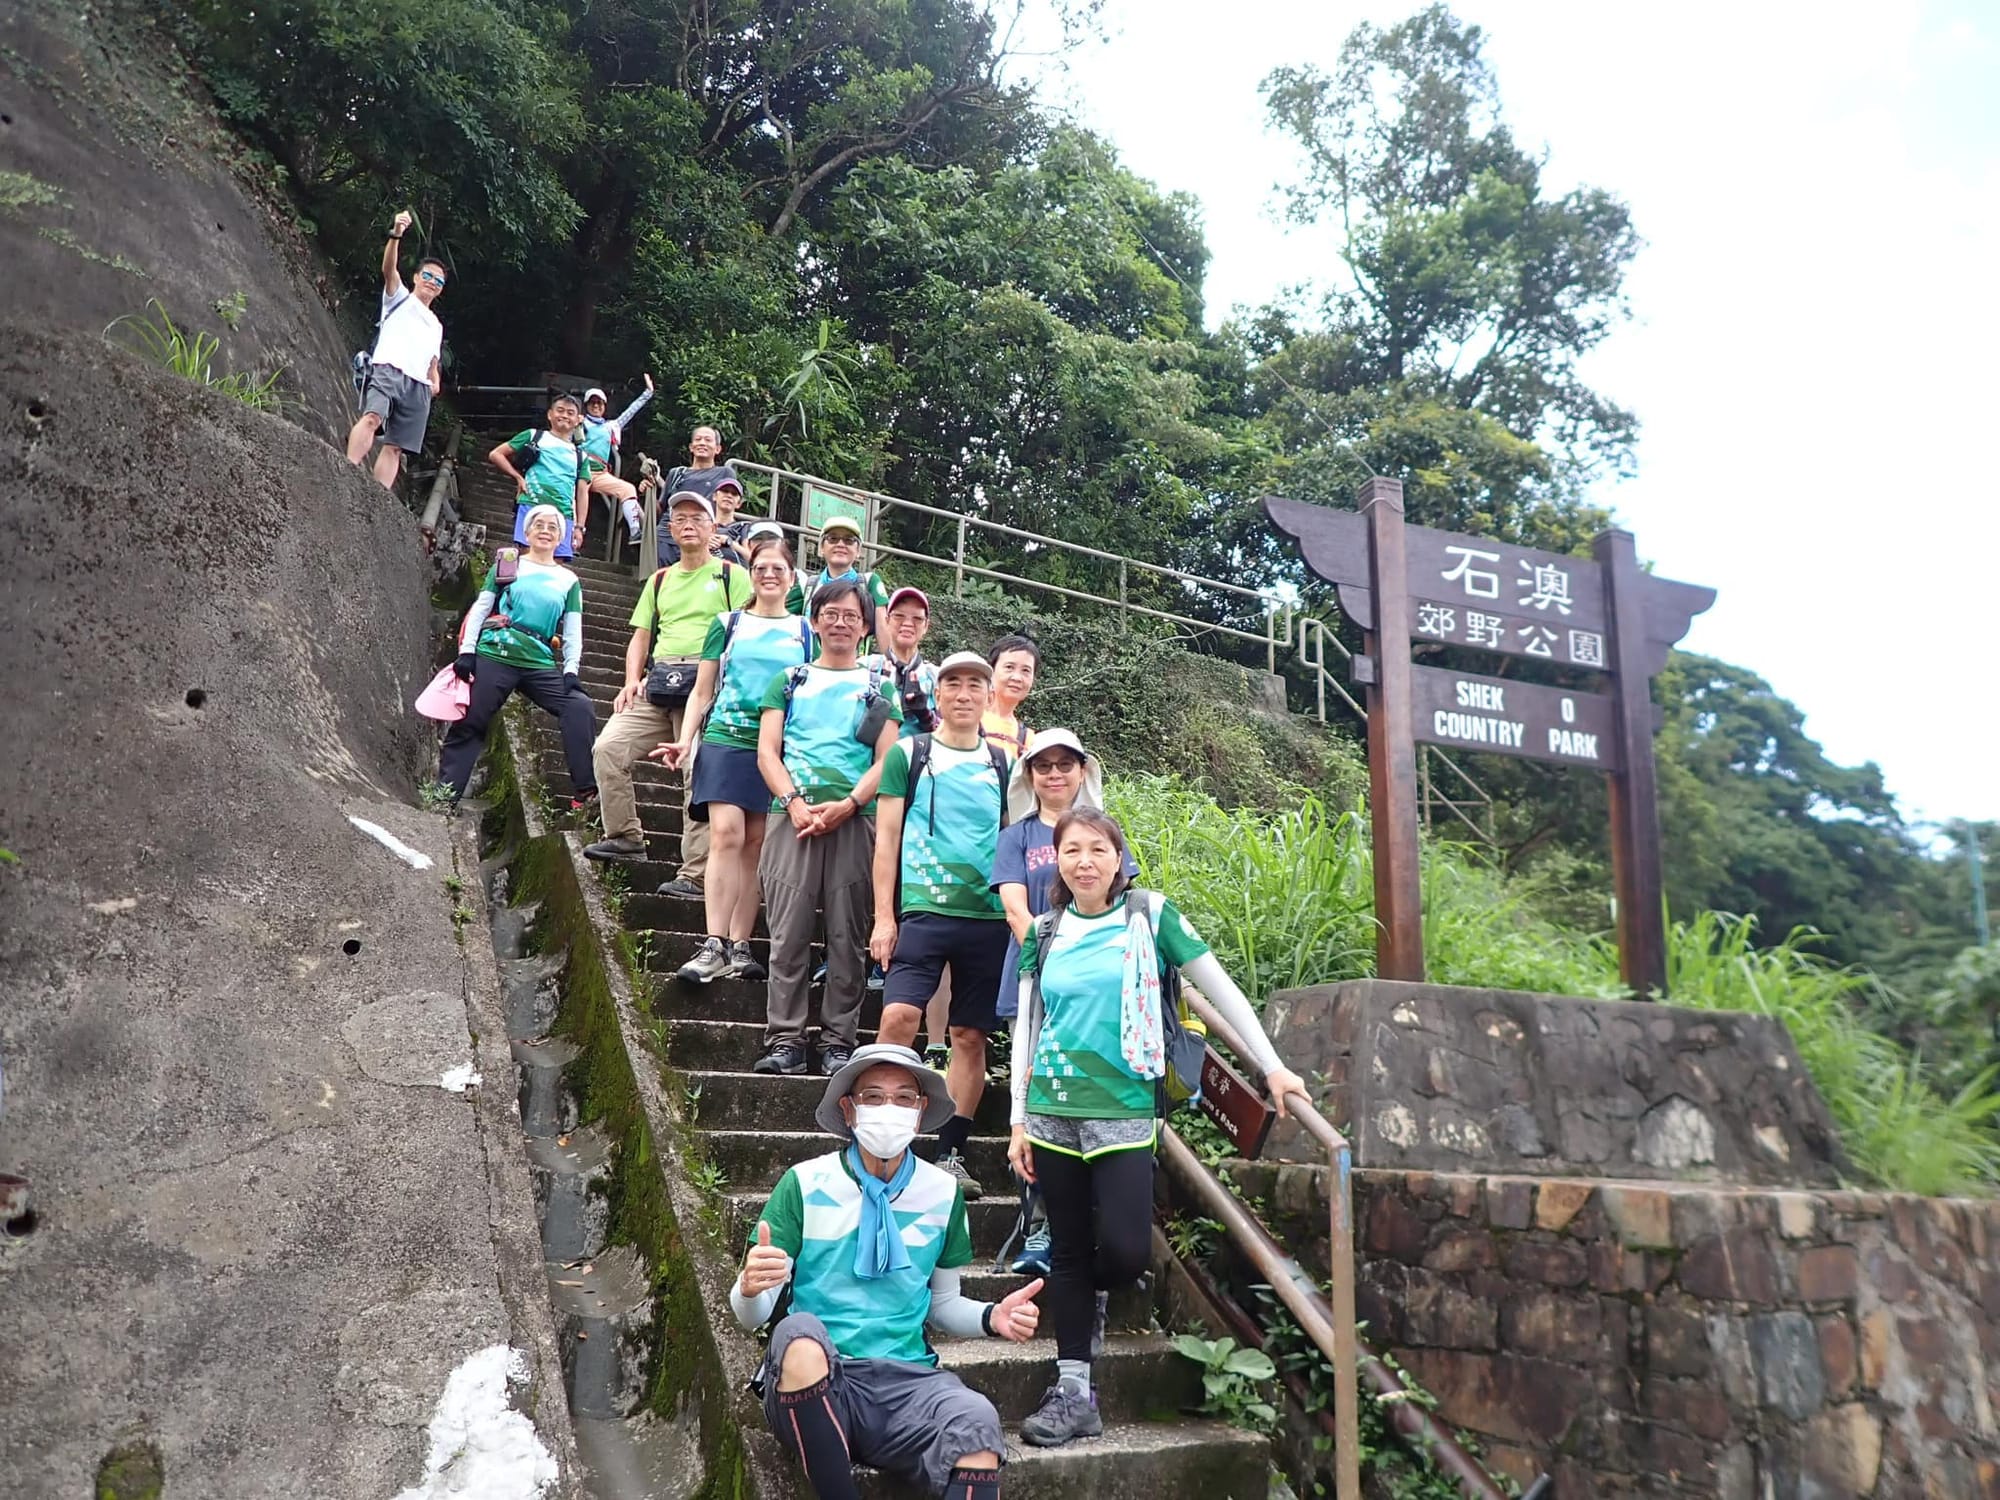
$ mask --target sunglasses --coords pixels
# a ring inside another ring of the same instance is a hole
[[[427,270],[418,272],[418,279],[441,288],[446,284],[445,278]]]

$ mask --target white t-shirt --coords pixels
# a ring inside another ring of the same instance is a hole
[[[373,356],[373,363],[390,365],[413,379],[429,384],[431,364],[441,353],[442,327],[440,318],[411,292],[403,297],[383,322]],[[395,297],[385,292],[382,305],[386,310]]]

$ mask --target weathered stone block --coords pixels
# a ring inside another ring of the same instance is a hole
[[[1413,1271],[1409,1277],[1403,1308],[1403,1334],[1410,1344],[1469,1350],[1492,1350],[1498,1347],[1496,1333],[1498,1313],[1493,1304],[1470,1294],[1449,1282],[1423,1271]]]
[[[1499,1261],[1491,1235],[1482,1229],[1450,1230],[1423,1256],[1422,1264],[1428,1269],[1441,1272],[1463,1272],[1494,1267]]]
[[[1799,1256],[1797,1272],[1798,1295],[1807,1302],[1851,1301],[1858,1291],[1860,1262],[1857,1252],[1851,1246],[1833,1245],[1806,1250]]]
[[[1531,1240],[1518,1240],[1505,1248],[1503,1260],[1507,1274],[1520,1280],[1562,1287],[1574,1286],[1583,1282],[1587,1272],[1587,1257],[1582,1247],[1568,1243],[1543,1243]]]
[[[1336,1120],[1351,1122],[1357,1168],[1464,1170],[1471,1163],[1560,1175],[1834,1185],[1841,1165],[1834,1127],[1780,1022],[1740,1013],[1684,1011],[1635,1003],[1359,980],[1280,992],[1270,998],[1265,1018],[1278,1049],[1308,1077],[1321,1076],[1318,1102]],[[1290,1122],[1279,1122],[1266,1155],[1314,1160],[1319,1154]]]
[[[1588,1201],[1593,1190],[1589,1182],[1545,1181],[1539,1187],[1536,1197],[1535,1223],[1537,1228],[1548,1230],[1563,1230]]]
[[[1607,1221],[1621,1243],[1628,1248],[1669,1249],[1674,1246],[1669,1195],[1661,1190],[1607,1184],[1599,1189],[1598,1199]]]
[[[1603,1332],[1602,1314],[1597,1298],[1585,1295],[1564,1296],[1544,1291],[1529,1291],[1509,1298],[1500,1309],[1501,1340],[1506,1348],[1518,1353],[1562,1359],[1574,1363],[1587,1365],[1597,1362],[1599,1339]]]
[[[1747,1331],[1753,1364],[1757,1375],[1760,1403],[1800,1422],[1812,1416],[1825,1400],[1825,1384],[1819,1353],[1817,1332],[1809,1318],[1800,1313],[1787,1311],[1749,1318]]]
[[[1421,1255],[1428,1237],[1428,1226],[1402,1196],[1392,1193],[1380,1193],[1375,1196],[1369,1207],[1365,1244],[1369,1250],[1412,1262]]]
[[[1658,1303],[1645,1310],[1645,1354],[1648,1367],[1657,1374],[1700,1376],[1709,1372],[1713,1362],[1708,1340],[1706,1321],[1697,1308],[1677,1301],[1669,1303]]]
[[[1724,1441],[1734,1429],[1728,1404],[1712,1386],[1692,1380],[1652,1378],[1646,1382],[1642,1394],[1642,1407],[1646,1414],[1657,1421],[1674,1423],[1712,1442]]]
[[[1547,1447],[1559,1443],[1569,1432],[1593,1394],[1587,1375],[1566,1366],[1506,1353],[1487,1354],[1437,1349],[1410,1350],[1403,1360],[1417,1380],[1438,1398],[1439,1410],[1452,1422],[1505,1440]]]
[[[1869,1390],[1879,1389],[1885,1377],[1892,1333],[1892,1315],[1884,1309],[1877,1308],[1864,1313],[1860,1320],[1860,1378],[1862,1386]]]
[[[1487,1179],[1486,1194],[1486,1216],[1489,1224],[1497,1229],[1520,1230],[1529,1227],[1535,1194],[1533,1183],[1524,1178]]]
[[[1778,1266],[1769,1240],[1762,1232],[1740,1227],[1704,1238],[1690,1247],[1679,1265],[1677,1278],[1681,1286],[1694,1295],[1712,1299],[1770,1305],[1780,1301],[1781,1283]]]
[[[1829,1394],[1843,1397],[1852,1390],[1858,1374],[1858,1344],[1852,1326],[1844,1316],[1829,1316],[1817,1321],[1822,1366]]]

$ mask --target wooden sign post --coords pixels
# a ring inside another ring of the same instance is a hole
[[[1613,529],[1596,538],[1592,558],[1573,557],[1405,524],[1400,482],[1377,477],[1360,487],[1356,513],[1267,496],[1262,504],[1273,525],[1297,541],[1309,569],[1336,588],[1342,610],[1364,631],[1364,655],[1354,661],[1356,680],[1366,687],[1377,919],[1377,975],[1389,979],[1423,979],[1415,746],[1419,742],[1598,770],[1610,777],[1611,837],[1621,975],[1636,995],[1664,993],[1666,952],[1650,682],[1696,615],[1713,605],[1715,590],[1653,577],[1639,569],[1632,535]],[[1412,638],[1555,665],[1608,677],[1608,692],[1568,689],[1412,664]]]

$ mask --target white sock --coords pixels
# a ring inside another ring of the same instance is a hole
[[[642,512],[636,499],[627,499],[622,502],[622,508],[631,534],[635,539],[639,536],[642,525]]]

